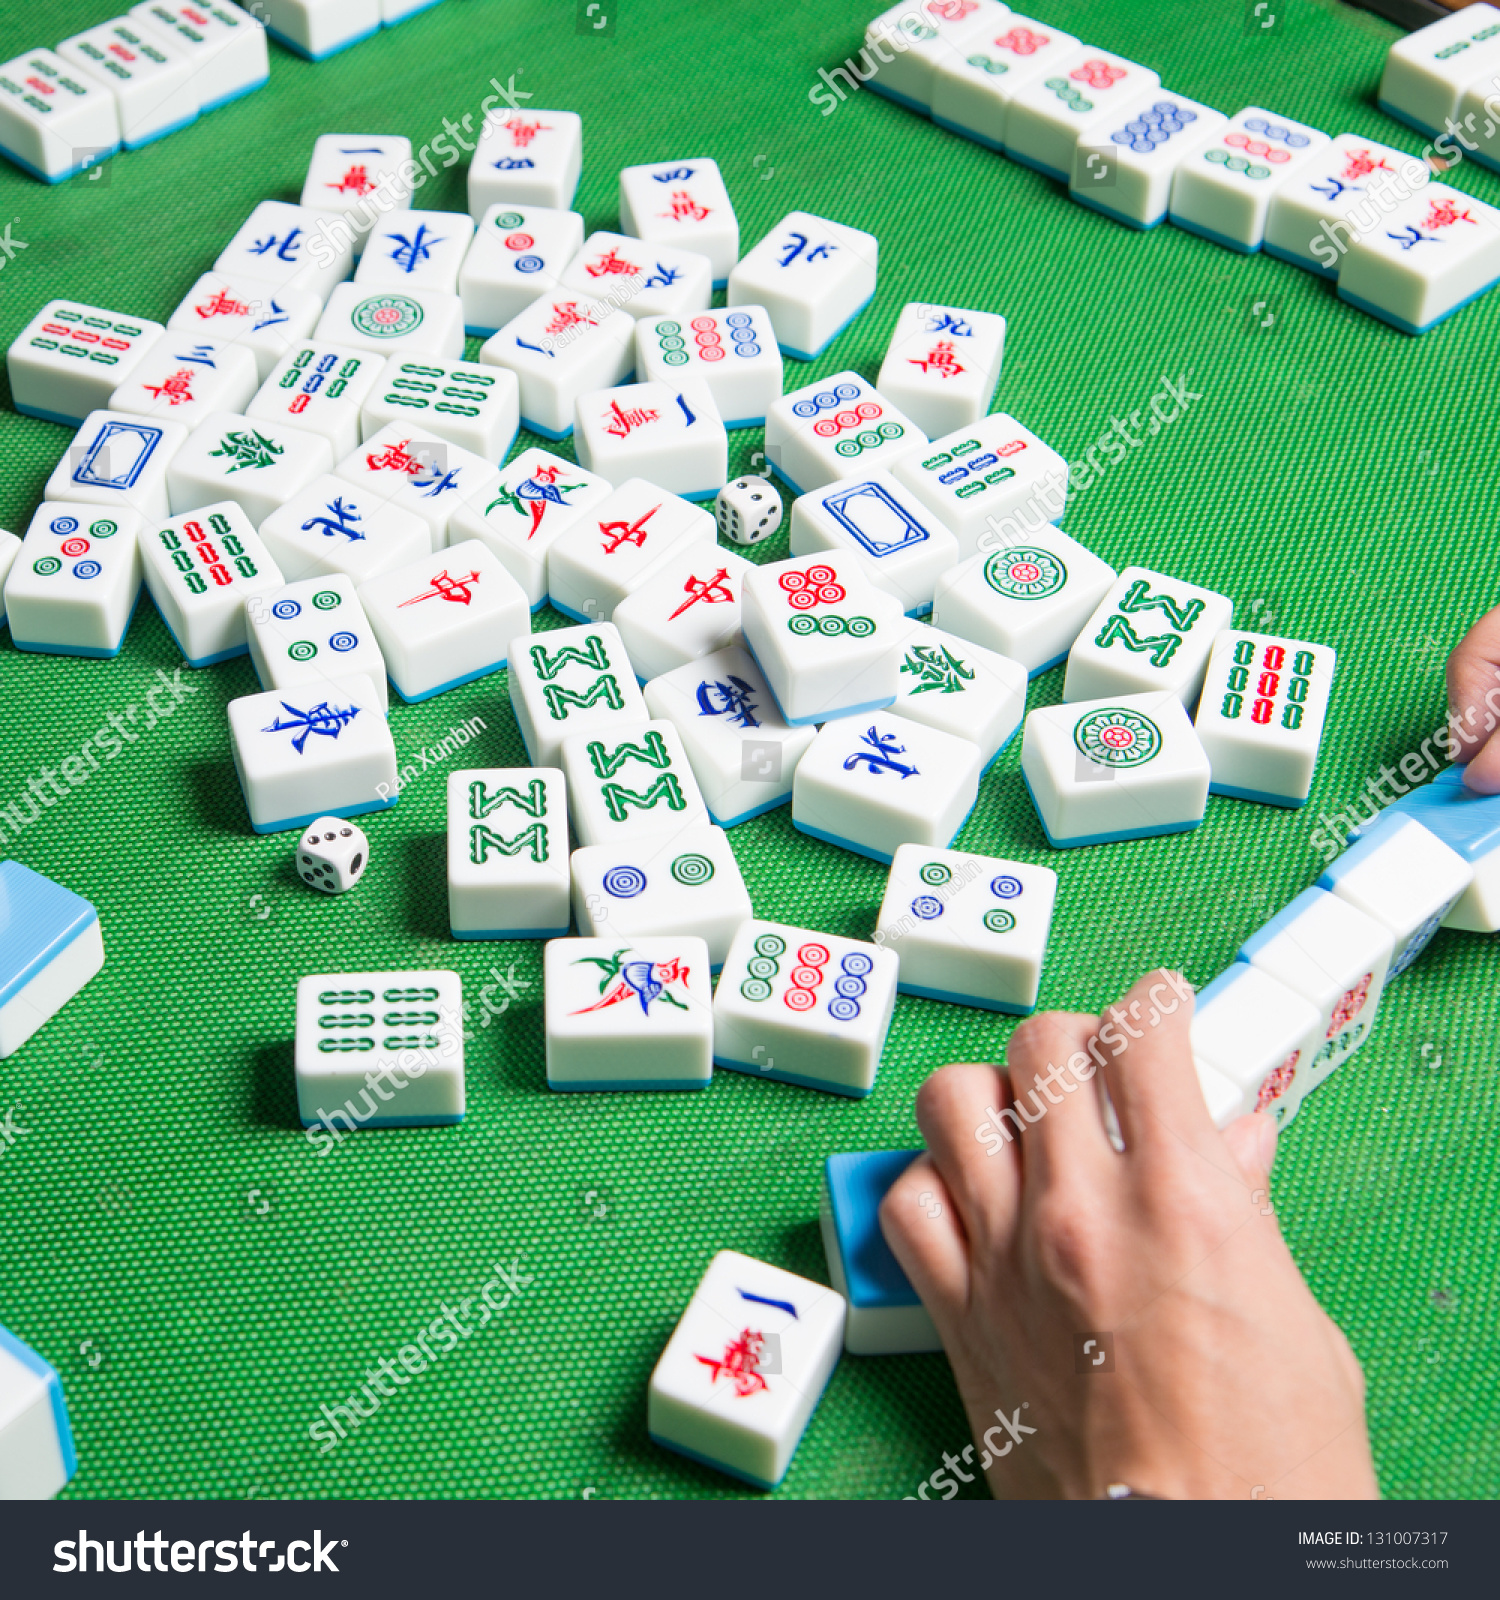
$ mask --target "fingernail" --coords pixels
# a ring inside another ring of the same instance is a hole
[[[1278,1140],[1278,1129],[1272,1117],[1260,1112],[1255,1119],[1258,1124],[1257,1133],[1257,1149],[1260,1170],[1269,1173],[1275,1160]]]

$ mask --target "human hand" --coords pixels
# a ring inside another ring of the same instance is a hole
[[[1500,737],[1495,731],[1500,719],[1500,606],[1483,615],[1469,630],[1449,657],[1446,672],[1451,727],[1463,747],[1456,759],[1467,762],[1465,785],[1481,794],[1500,793]]]
[[[935,1072],[919,1090],[916,1114],[928,1148],[893,1186],[880,1209],[884,1234],[938,1327],[996,1496],[1098,1498],[1112,1482],[1166,1498],[1362,1498],[1378,1496],[1366,1432],[1362,1372],[1343,1335],[1315,1301],[1284,1242],[1267,1196],[1276,1129],[1265,1115],[1244,1117],[1218,1132],[1204,1106],[1189,1046],[1190,1003],[1180,1003],[1132,1036],[1101,1070],[1127,1148],[1120,1154],[1109,1143],[1087,1047],[1106,1019],[1066,1013],[1040,1013],[1017,1028],[1008,1048],[1009,1076],[989,1065],[953,1065]],[[1113,1336],[1113,1372],[1079,1370],[1081,1340],[1102,1331]],[[1112,1012],[1141,1018],[1152,984],[1159,997],[1165,973],[1143,977]],[[1016,1101],[1043,1108],[1018,1134],[991,1113]],[[1012,1438],[995,1421],[1001,1412],[1035,1431]]]

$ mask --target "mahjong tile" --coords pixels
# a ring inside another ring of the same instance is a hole
[[[135,366],[126,380],[110,394],[108,409],[155,420],[165,419],[192,427],[214,411],[242,412],[261,384],[254,352],[244,345],[169,333]]]
[[[571,206],[582,164],[582,120],[574,111],[504,110],[498,107],[488,113],[471,158],[467,179],[468,210],[477,221],[491,205],[532,205],[561,210]]]
[[[31,175],[48,184],[58,184],[117,152],[122,136],[114,92],[74,69],[51,50],[37,48],[0,65],[0,152]]]
[[[575,732],[562,738],[561,763],[567,777],[570,819],[579,846],[631,843],[651,836],[709,823],[708,814],[680,738],[673,724],[661,718],[593,732]]]
[[[727,304],[732,308],[745,303],[765,308],[783,353],[804,361],[815,359],[871,301],[876,287],[879,247],[875,235],[805,212],[793,211],[746,253],[729,274]]]
[[[921,303],[908,303],[900,312],[877,378],[877,387],[905,412],[931,439],[944,435],[956,428],[972,426],[986,415],[1001,371],[1006,319],[996,314]]]
[[[403,213],[410,205],[410,191],[400,178],[401,169],[411,157],[411,143],[405,136],[325,133],[316,138],[299,202],[306,209],[342,213],[348,221],[359,249],[374,222],[392,212]]]
[[[270,76],[265,28],[259,18],[227,0],[146,0],[130,8],[129,15],[151,30],[164,34],[192,66],[194,86],[204,115],[264,85]]]
[[[249,419],[242,415],[214,412],[198,425],[174,454],[168,466],[167,485],[174,515],[225,499],[236,500],[257,527],[297,491],[333,468],[333,450],[326,437],[281,423]]]
[[[603,299],[636,318],[660,316],[688,317],[708,309],[713,287],[713,265],[706,254],[665,243],[648,243],[625,234],[597,231],[584,242],[563,272],[559,288]]]
[[[13,404],[18,411],[72,427],[78,427],[90,413],[107,407],[112,393],[135,372],[165,332],[161,324],[69,300],[50,300],[23,329],[8,348],[6,362]]]
[[[475,222],[467,213],[410,209],[381,218],[368,233],[354,279],[356,283],[395,288],[423,288],[457,293],[459,272],[475,233]]]
[[[334,287],[315,329],[317,339],[353,346],[387,357],[427,354],[456,361],[464,354],[464,321],[462,304],[456,293],[439,289],[350,282]]]
[[[706,383],[688,375],[666,383],[647,382],[585,392],[576,401],[574,442],[580,464],[617,485],[640,478],[689,500],[712,499],[727,479],[728,440],[726,431]]]
[[[168,320],[167,330],[190,339],[205,337],[214,341],[242,345],[254,353],[261,382],[295,343],[311,334],[323,311],[323,302],[315,291],[270,283],[242,273],[227,274],[215,271],[201,276]]]
[[[983,768],[987,769],[1019,728],[1025,711],[1028,674],[1022,663],[924,623],[914,621],[906,638],[899,672],[897,698],[888,709],[889,714],[968,739],[979,746]]]
[[[327,225],[325,212],[273,200],[259,202],[213,263],[216,271],[230,275],[241,274],[284,288],[306,288],[326,302],[334,287],[348,277],[352,262],[352,242]]]
[[[726,647],[740,638],[740,597],[744,577],[753,564],[733,552],[701,542],[659,564],[614,610],[612,620],[619,630],[636,673],[642,683]]]
[[[261,11],[268,31],[281,45],[310,60],[320,61],[368,37],[381,27],[381,0],[261,0]]]
[[[619,175],[619,215],[622,233],[646,243],[675,246],[709,258],[714,287],[723,287],[739,255],[739,225],[717,164],[707,157],[623,168]]]
[[[1229,119],[1211,107],[1155,86],[1081,135],[1075,147],[1069,185],[1072,198],[1136,229],[1154,228],[1166,218],[1176,168],[1214,132],[1226,126]]]
[[[704,310],[684,320],[673,317],[641,318],[635,332],[636,371],[641,380],[671,384],[690,374],[706,383],[727,429],[762,425],[770,407],[782,395],[783,361],[767,311],[758,306]]]
[[[108,89],[115,97],[124,147],[134,150],[194,122],[200,113],[201,99],[193,63],[182,49],[154,31],[143,30],[133,17],[115,17],[60,42],[56,54],[74,70]]]
[[[349,454],[360,441],[361,406],[380,378],[385,362],[368,351],[314,341],[299,342],[273,369],[243,413],[250,418],[278,421],[322,435],[330,441],[337,459]]]
[[[447,780],[447,882],[450,931],[457,940],[566,937],[570,927],[570,877],[569,830],[564,773],[558,768],[490,768],[453,770]]]
[[[765,416],[765,455],[772,470],[793,490],[799,496],[854,473],[888,466],[924,442],[926,437],[915,423],[856,372],[847,369],[787,393],[771,405]]]
[[[458,286],[468,334],[486,339],[540,297],[556,293],[563,271],[583,246],[583,219],[576,211],[502,203],[489,206],[480,218],[474,240],[460,270]]]
[[[390,423],[417,422],[425,432],[447,440],[493,464],[504,459],[519,428],[519,390],[513,373],[472,363],[428,357],[392,356],[365,399],[360,418],[362,437],[367,440]]]
[[[1005,147],[1007,110],[1016,96],[1036,79],[1051,75],[1054,65],[1078,51],[1080,40],[1046,23],[1011,12],[964,42],[964,49],[946,52],[933,62],[931,116],[935,124],[998,150]]]
[[[1237,961],[1197,993],[1189,1038],[1195,1062],[1212,1067],[1231,1081],[1241,1093],[1238,1114],[1268,1112],[1279,1126],[1285,1126],[1295,1115],[1306,1092],[1311,1063],[1323,1041],[1323,1029],[1316,1009],[1310,1002],[1257,967]]]
[[[1481,4],[1465,6],[1446,16],[1442,16],[1389,44],[1377,97],[1381,110],[1423,133],[1440,133],[1458,114],[1462,98],[1468,87],[1500,73],[1500,7]]]
[[[877,16],[866,28],[863,55],[872,70],[868,87],[924,115],[933,107],[935,74],[940,63],[961,56],[972,41],[981,40],[989,29],[1001,27],[1008,14],[1008,7],[993,0],[925,0],[916,6],[904,0]]]
[[[1005,152],[1013,159],[1066,184],[1073,169],[1074,150],[1079,141],[1116,117],[1120,110],[1160,84],[1160,76],[1151,69],[1090,45],[1080,45],[1071,55],[1057,59],[1047,77],[1031,77],[1007,107],[1005,122]]]
[[[342,573],[295,581],[268,595],[258,597],[246,609],[249,652],[256,673],[264,689],[308,694],[330,679],[362,674],[371,685],[375,703],[383,716],[387,707],[386,668],[375,635],[350,579]]]
[[[442,438],[436,438],[404,418],[387,425],[338,462],[333,472],[358,488],[384,497],[389,503],[421,518],[429,526],[434,551],[449,543],[449,518],[468,498],[492,495],[499,481],[499,471],[486,460]]]
[[[348,480],[329,475],[320,476],[293,495],[261,524],[259,531],[288,581],[345,573],[356,586],[389,570],[432,553],[432,530],[423,519],[368,490],[356,489]]]
[[[577,397],[587,391],[624,383],[633,366],[634,319],[600,300],[558,291],[534,301],[484,343],[479,356],[482,363],[511,369],[519,380],[520,412],[523,425],[547,438],[560,439],[572,434]]]
[[[132,509],[150,520],[166,516],[168,507],[168,473],[170,464],[189,436],[189,429],[181,423],[129,416],[117,411],[97,411],[89,415],[48,479],[43,497],[52,501],[72,500],[119,509]]]
[[[37,509],[6,578],[4,603],[13,643],[20,650],[110,658],[119,653],[139,595],[141,572],[138,537],[144,525],[141,516],[134,511],[109,509],[82,502],[43,502]]]
[[[0,1059],[11,1056],[94,977],[105,962],[99,915],[90,901],[15,860],[0,861]],[[0,1445],[0,1483],[14,1470],[14,1459]],[[0,1410],[6,1427],[14,1415]]]
[[[508,685],[511,706],[529,758],[537,765],[559,766],[564,739],[575,733],[608,734],[648,721],[649,715],[618,632],[610,623],[600,623],[551,631],[533,637],[523,650],[510,651]]]

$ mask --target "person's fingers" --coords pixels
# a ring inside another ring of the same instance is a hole
[[[1019,1202],[1021,1151],[1014,1132],[1020,1120],[1010,1108],[1011,1086],[994,1065],[957,1064],[938,1069],[921,1085],[916,1100],[916,1118],[933,1161],[957,1207],[964,1232],[977,1248],[1003,1247],[1013,1231]]]
[[[891,1186],[882,1200],[879,1213],[882,1234],[925,1306],[937,1321],[941,1330],[962,1315],[968,1304],[970,1281],[968,1247],[956,1207],[929,1155],[923,1152]]]
[[[1102,1072],[1128,1154],[1153,1159],[1166,1151],[1179,1152],[1184,1145],[1195,1152],[1213,1154],[1222,1150],[1205,1104],[1194,1064],[1189,1037],[1193,1005],[1192,990],[1181,974],[1158,969],[1143,976],[1117,1004],[1106,1007],[1100,1018],[1099,1039],[1109,1049]]]
[[[1028,1126],[1028,1148],[1023,1164],[1023,1180],[1029,1193],[1034,1183],[1049,1184],[1061,1179],[1075,1181],[1101,1169],[1114,1155],[1105,1132],[1098,1096],[1092,1085],[1098,1062],[1088,1049],[1091,1040],[1098,1050],[1099,1019],[1083,1014],[1048,1011],[1031,1017],[1013,1032],[1006,1054],[1016,1109]]]
[[[1253,1113],[1236,1118],[1221,1130],[1221,1136],[1240,1170],[1249,1183],[1265,1183],[1276,1154],[1278,1132],[1274,1120],[1266,1113]]]
[[[1453,725],[1462,746],[1457,759],[1469,762],[1464,782],[1478,793],[1500,793],[1500,738],[1494,737],[1500,718],[1500,607],[1485,614],[1471,628],[1451,654],[1446,668],[1449,709],[1456,720]]]

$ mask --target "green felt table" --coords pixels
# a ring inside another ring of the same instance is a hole
[[[22,654],[0,633],[0,806],[128,707],[141,706],[136,741],[0,848],[94,901],[105,929],[106,970],[0,1071],[0,1108],[21,1130],[0,1161],[0,1320],[61,1370],[79,1446],[75,1496],[728,1496],[752,1492],[649,1443],[644,1390],[652,1364],[712,1252],[730,1246],[821,1280],[818,1175],[829,1152],[915,1145],[914,1090],[942,1062],[1001,1059],[1014,1019],[902,997],[873,1095],[860,1103],[723,1072],[705,1094],[560,1096],[545,1089],[538,943],[455,944],[447,935],[443,835],[447,767],[525,764],[501,675],[390,713],[397,752],[419,769],[393,812],[371,819],[372,863],[356,893],[319,899],[295,880],[289,838],[251,833],[229,755],[224,704],[258,687],[245,658],[184,676],[193,691],[151,727],[144,695],[181,658],[148,600],[113,662]],[[614,227],[621,165],[707,152],[721,163],[747,247],[793,207],[869,228],[882,245],[876,300],[815,363],[787,363],[787,387],[851,366],[873,380],[897,310],[916,297],[1004,313],[1010,332],[996,403],[1072,458],[1171,380],[1202,397],[1073,497],[1063,526],[1117,567],[1137,561],[1233,595],[1238,620],[1336,646],[1339,675],[1311,804],[1297,812],[1215,797],[1195,833],[1061,853],[1049,850],[1020,779],[1018,738],[989,773],[959,843],[1060,873],[1042,1005],[1098,1010],[1150,963],[1177,963],[1200,985],[1321,869],[1313,828],[1442,723],[1444,654],[1495,596],[1498,293],[1416,340],[1339,303],[1329,285],[1270,258],[1238,256],[1167,226],[1141,235],[1070,203],[1061,187],[867,92],[822,115],[808,91],[858,46],[873,0],[770,10],[676,0],[607,0],[612,28],[583,34],[562,0],[451,0],[318,65],[273,47],[270,86],[109,167],[108,179],[47,188],[0,163],[0,219],[24,245],[0,270],[0,344],[56,294],[164,320],[258,199],[297,199],[313,138],[322,131],[402,132],[419,146],[478,108],[494,77],[586,122],[579,207],[589,229]],[[1309,1102],[1282,1143],[1274,1201],[1301,1268],[1364,1362],[1379,1480],[1392,1496],[1491,1496],[1500,1490],[1495,940],[1445,931],[1387,998],[1373,1042]],[[519,995],[499,1014],[474,1009],[462,1126],[363,1134],[320,1159],[297,1127],[291,1060],[294,985],[303,972],[429,966],[456,969],[470,999]],[[1251,30],[1235,0],[1049,0],[1044,19],[1158,70],[1169,88],[1230,111],[1257,102],[1323,128],[1421,148],[1373,102],[1391,25],[1328,0],[1278,0],[1276,28]],[[842,1360],[778,1494],[789,1497],[908,1496],[968,1435],[946,1360],[932,1356]],[[759,914],[868,938],[885,877],[879,865],[797,834],[784,807],[731,833]],[[416,1332],[518,1255],[532,1283],[326,1455],[307,1429]],[[0,392],[0,525],[24,531],[68,432],[12,411]],[[5,18],[7,55],[99,21],[90,0],[41,0]],[[420,753],[476,716],[485,727],[467,749],[422,769]],[[429,182],[417,204],[464,209],[463,164]],[[758,428],[731,435],[731,471],[750,469],[763,440]],[[1496,204],[1500,179],[1467,163],[1456,183]],[[1061,699],[1059,668],[1031,683],[1031,707]],[[753,555],[784,556],[786,527]]]

